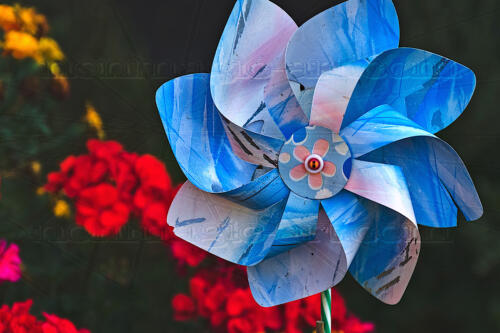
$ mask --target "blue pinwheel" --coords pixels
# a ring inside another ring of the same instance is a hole
[[[433,227],[454,227],[457,223],[457,205],[469,221],[482,216],[482,206],[466,167],[453,149],[433,134],[450,125],[464,110],[473,93],[476,78],[471,70],[446,58],[419,49],[399,48],[399,29],[396,11],[390,0],[350,0],[318,14],[299,28],[281,8],[267,0],[237,0],[221,39],[210,74],[194,74],[173,79],[159,88],[156,100],[168,139],[178,163],[188,179],[172,202],[167,221],[177,236],[223,259],[246,266],[253,296],[261,306],[271,306],[298,299],[327,290],[341,281],[348,270],[364,289],[385,303],[392,304],[399,302],[414,270],[420,249],[420,239],[417,224]]]

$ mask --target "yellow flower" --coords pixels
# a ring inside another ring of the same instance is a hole
[[[15,11],[13,7],[12,6],[4,5],[0,5],[0,27],[5,31],[13,30],[14,29],[18,29],[19,27],[17,20]]]
[[[54,215],[57,217],[69,217],[71,214],[71,210],[69,205],[65,200],[59,199],[58,199],[55,204],[53,210]]]
[[[50,64],[49,67],[50,72],[55,76],[57,76],[61,74],[61,71],[59,65],[55,62],[54,62]]]
[[[43,186],[38,188],[37,187],[36,194],[40,196],[41,196],[45,194],[46,192]]]
[[[103,123],[101,118],[99,114],[95,108],[91,103],[87,103],[86,106],[86,111],[85,120],[89,126],[90,127],[92,128],[96,131],[97,135],[100,139],[104,139],[105,135],[105,133],[103,129]]]
[[[30,167],[31,165],[31,168],[32,172],[36,175],[40,174],[42,166],[40,162],[38,161],[32,161]]]
[[[59,46],[57,42],[51,38],[46,37],[42,37],[39,41],[39,54],[40,60],[50,64],[56,61],[60,61],[64,59],[64,55]]]
[[[11,30],[13,31],[9,31],[5,34],[4,53],[11,54],[14,58],[19,59],[23,59],[29,57],[31,57],[35,59],[39,57],[38,53],[39,45],[37,39],[29,34],[24,32],[17,31]]]

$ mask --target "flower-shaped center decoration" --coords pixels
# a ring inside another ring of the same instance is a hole
[[[326,128],[320,127],[306,127],[294,133],[288,141],[282,146],[279,157],[279,172],[285,184],[295,193],[303,197],[311,199],[324,199],[332,197],[343,189],[349,179],[351,168],[351,154],[348,146],[339,135]]]

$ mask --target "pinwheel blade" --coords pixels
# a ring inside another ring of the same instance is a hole
[[[165,131],[174,154],[182,170],[191,183],[203,190],[209,192],[222,192],[232,190],[250,182],[256,167],[244,161],[233,153],[230,142],[224,130],[223,124],[219,114],[213,103],[210,95],[209,84],[209,74],[194,74],[177,78],[162,85],[157,91],[156,100]]]
[[[409,137],[426,136],[435,137],[420,127],[420,126],[397,111],[389,105],[382,105],[369,111],[343,129],[340,133],[348,143],[354,157],[359,157],[376,149],[386,145]]]
[[[314,88],[320,75],[324,72],[343,65],[376,55],[388,49],[396,48],[399,43],[399,25],[396,12],[391,0],[349,0],[325,11],[312,18],[299,28],[292,37],[286,51],[286,63],[288,76],[293,90],[304,111],[310,114]]]
[[[232,123],[222,116],[221,116],[228,138],[234,153],[239,157],[248,162],[254,164],[272,168],[277,168],[278,164],[278,157],[283,141],[281,140],[265,136],[242,128]]]
[[[299,196],[292,192],[290,192],[286,206],[271,250],[267,257],[276,255],[280,253],[285,252],[306,242],[314,240],[316,233],[319,209],[319,201],[307,199]]]
[[[175,79],[166,83],[157,90],[157,104],[163,124],[176,159],[189,180],[202,190],[215,193],[229,191],[248,183],[251,179],[257,164],[265,167],[276,168],[278,163],[278,154],[283,141],[255,133],[239,127],[220,115],[214,105],[210,95],[208,74],[194,74]]]
[[[296,31],[297,26],[294,22],[285,12],[269,0],[238,0],[231,14],[223,33],[217,49],[212,68],[211,77],[211,89],[213,98],[218,109],[227,118],[238,126],[254,130],[259,127],[259,133],[283,139],[283,135],[270,114],[264,99],[264,89],[269,81],[270,73],[278,68],[272,68],[272,65],[279,65],[279,62],[273,61],[283,53],[291,36]]]
[[[316,239],[273,257],[266,259],[260,263],[247,269],[250,287],[255,300],[262,306],[267,307],[281,304],[313,295],[328,289],[340,282],[347,271],[346,259],[342,247],[334,230],[324,211],[320,210]]]
[[[283,182],[277,170],[278,169],[273,169],[239,188],[226,192],[217,194],[220,196],[251,209],[260,210],[267,208],[272,205],[287,198],[290,191]]]
[[[336,233],[342,245],[346,258],[348,268],[350,265],[373,222],[372,209],[376,204],[368,200],[361,198],[356,195],[344,190],[335,196],[329,199],[320,201],[324,209],[326,214],[331,222]]]
[[[201,191],[188,181],[183,185],[174,199],[170,208],[167,219],[168,223],[174,227],[174,233],[181,238],[213,254],[231,262],[243,265],[254,265],[261,261],[268,253],[272,245],[282,215],[286,200],[283,200],[264,210],[254,210],[225,199],[217,195]]]
[[[354,159],[350,177],[345,187],[345,189],[362,197],[392,209],[404,216],[416,224],[416,220],[409,191],[407,186],[405,177],[401,169],[397,166],[363,161]]]
[[[314,90],[314,94],[311,109],[310,124],[328,128],[334,132],[339,133],[343,118],[353,91],[364,70],[369,64],[368,60],[364,59],[359,61],[341,66],[322,74],[319,79]]]
[[[458,118],[464,110],[472,97],[476,82],[474,73],[466,67],[453,61],[432,53],[418,49],[406,48],[399,48],[384,52],[372,61],[361,77],[353,93],[342,125],[343,129],[358,118],[364,113],[382,104],[388,104],[419,125],[425,130],[431,133],[435,133],[446,127]]]
[[[399,166],[404,173],[409,189],[416,217],[419,224],[434,227],[456,227],[456,209],[453,199],[461,210],[467,220],[475,220],[482,216],[483,210],[480,200],[466,167],[456,152],[445,142],[437,138],[427,137],[416,137],[399,141],[383,147],[363,156],[363,160],[381,163],[387,163]]]
[[[289,83],[285,67],[285,52],[275,60],[276,64],[271,67],[278,68],[272,72],[269,81],[264,89],[264,99],[270,114],[274,121],[280,129],[287,141],[293,133],[301,128],[306,127],[309,123],[309,119],[302,109],[295,96]]]
[[[419,256],[421,242],[419,233],[415,224],[396,212],[381,206],[370,209],[374,220],[351,265],[349,271],[360,285],[372,295],[381,301],[388,304],[398,304],[411,278]]]

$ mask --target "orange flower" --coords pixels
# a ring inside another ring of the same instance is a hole
[[[12,55],[15,59],[23,59],[29,57],[31,57],[35,59],[39,57],[38,53],[39,47],[37,39],[27,33],[18,31],[11,30],[6,33],[5,38],[4,49],[4,53]]]
[[[19,27],[16,17],[15,11],[13,7],[12,6],[4,5],[0,5],[0,27],[5,31],[13,30],[14,29],[18,29]]]
[[[47,33],[49,28],[47,21],[44,15],[37,13],[34,8],[29,8],[17,7],[19,20],[24,31],[36,36],[41,36]]]

